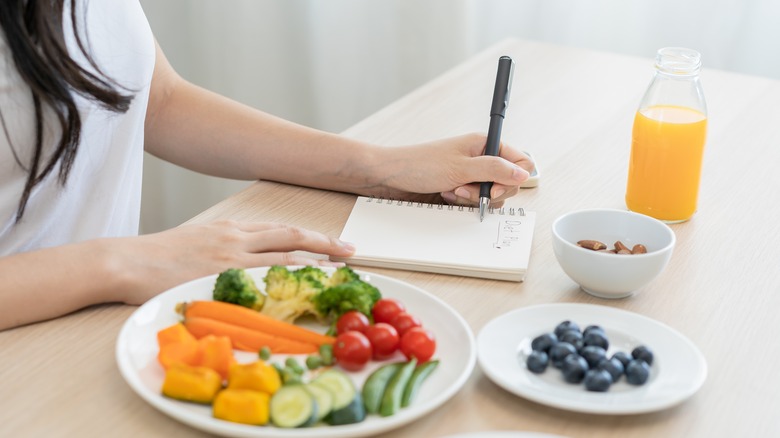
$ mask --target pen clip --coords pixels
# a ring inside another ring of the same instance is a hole
[[[508,56],[500,56],[499,61],[495,86],[491,108],[491,117],[497,115],[504,117],[508,106],[512,83],[514,68],[514,61]]]

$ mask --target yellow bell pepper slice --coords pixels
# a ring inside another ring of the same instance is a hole
[[[261,360],[244,364],[235,364],[231,365],[228,377],[228,383],[227,387],[230,389],[248,389],[263,392],[272,395],[281,387],[282,382],[278,372],[274,367]]]
[[[246,389],[225,389],[218,393],[213,403],[213,417],[232,422],[253,425],[264,425],[268,423],[269,419],[270,395],[264,392],[257,391]]]
[[[174,364],[166,371],[162,389],[162,395],[179,400],[198,403],[210,404],[222,387],[222,377],[213,369],[206,367],[195,367],[183,364]]]

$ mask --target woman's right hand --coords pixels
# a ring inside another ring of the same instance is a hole
[[[246,222],[230,220],[221,220],[202,224],[187,224],[158,233],[120,239],[116,249],[117,260],[121,263],[116,269],[123,271],[125,288],[118,292],[120,301],[130,304],[141,304],[156,295],[176,285],[201,277],[218,273],[230,268],[244,268],[277,265],[307,265],[340,266],[344,263],[329,262],[325,256],[349,256],[355,251],[353,246],[318,232],[284,224],[264,222]]]

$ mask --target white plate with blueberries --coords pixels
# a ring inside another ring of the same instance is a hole
[[[532,306],[513,310],[488,322],[477,336],[477,359],[482,370],[492,381],[511,393],[542,404],[572,411],[597,414],[636,414],[662,410],[677,405],[693,395],[702,386],[707,374],[707,364],[702,354],[690,340],[669,326],[642,315],[605,306],[571,303]]]

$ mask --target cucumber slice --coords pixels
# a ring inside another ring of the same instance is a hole
[[[424,380],[437,368],[439,361],[437,360],[432,360],[424,363],[417,366],[413,372],[407,385],[404,390],[401,402],[401,407],[408,407],[414,399]]]
[[[382,402],[382,398],[386,388],[390,380],[405,362],[399,362],[384,365],[372,372],[363,385],[362,392],[363,401],[367,412],[373,414],[378,413]]]
[[[270,420],[276,427],[287,428],[305,427],[315,424],[318,418],[317,413],[317,405],[313,396],[305,389],[304,385],[298,384],[281,387],[271,398],[270,403]]]
[[[360,393],[356,393],[352,401],[346,406],[340,409],[332,411],[329,415],[325,417],[324,421],[331,425],[344,425],[362,422],[366,416],[366,412],[362,398]]]
[[[311,394],[314,398],[317,405],[317,421],[321,420],[332,411],[333,401],[333,396],[330,391],[319,385],[306,384],[305,387]]]
[[[384,392],[379,412],[381,416],[392,416],[400,410],[403,393],[417,364],[417,359],[413,356],[410,361],[402,365],[400,369],[392,376]]]
[[[353,383],[349,377],[344,373],[335,369],[330,369],[325,371],[315,378],[310,384],[319,386],[329,391],[333,396],[333,403],[332,410],[338,410],[343,408],[350,404],[356,396],[357,392]]]

